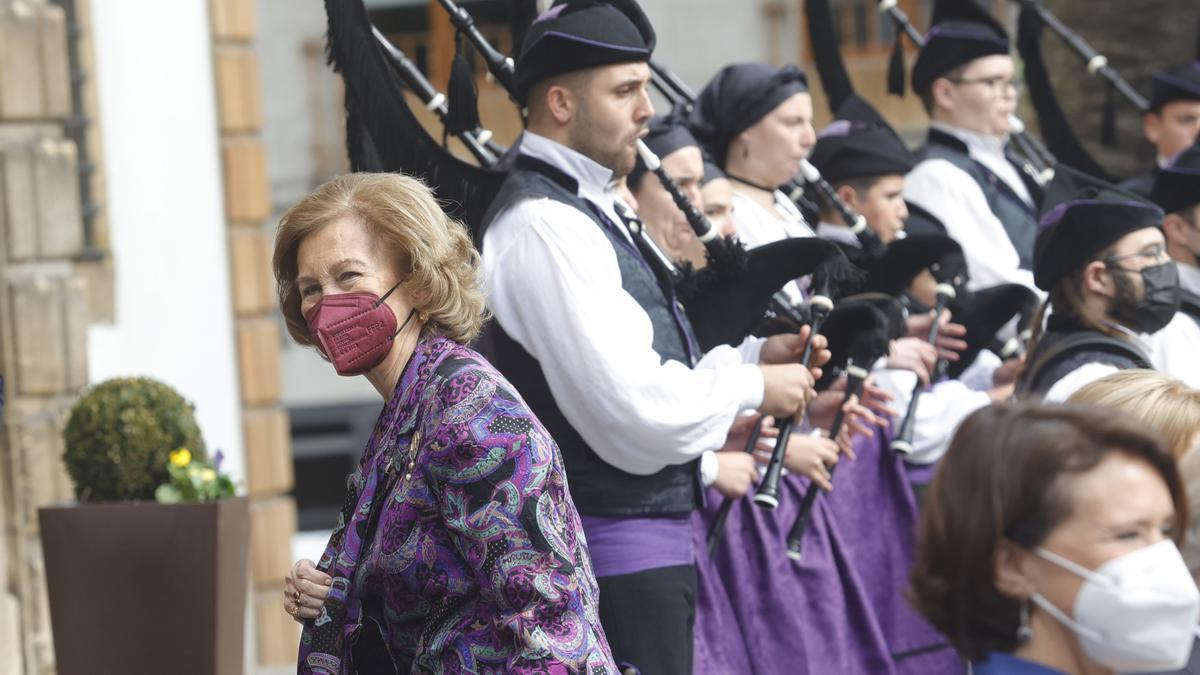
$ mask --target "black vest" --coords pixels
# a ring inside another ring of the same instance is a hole
[[[702,493],[699,484],[698,459],[681,465],[671,465],[651,475],[636,475],[625,472],[601,460],[567,420],[554,399],[538,361],[506,333],[498,320],[490,326],[495,365],[514,385],[556,441],[562,453],[573,499],[580,514],[598,516],[645,516],[686,515],[699,505]],[[593,220],[612,244],[621,274],[622,286],[648,314],[654,329],[653,348],[663,361],[674,360],[691,365],[695,345],[690,324],[676,300],[667,296],[649,264],[608,218],[578,194],[577,181],[545,162],[521,155],[482,219],[485,226],[506,208],[527,198],[548,198],[573,207]],[[618,395],[622,392],[596,392],[596,396]]]
[[[979,185],[992,212],[1002,224],[1019,257],[1019,268],[1027,270],[1032,270],[1034,244],[1038,231],[1038,218],[1035,208],[1023,201],[1010,186],[980,162],[971,158],[966,144],[958,138],[937,129],[930,129],[927,144],[918,151],[919,159],[944,159],[965,172]],[[1042,189],[1034,183],[1018,168],[1018,173],[1036,204],[1040,203],[1043,195]],[[1010,152],[1006,147],[1006,157],[1013,163]]]
[[[1047,320],[1047,329],[1027,359],[1027,367],[1020,377],[1016,387],[1017,392],[1022,395],[1034,393],[1043,395],[1060,380],[1075,370],[1089,363],[1099,363],[1113,366],[1120,370],[1139,368],[1153,369],[1149,357],[1133,342],[1087,329],[1074,318],[1052,314]]]

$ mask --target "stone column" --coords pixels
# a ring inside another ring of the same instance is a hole
[[[290,541],[297,528],[295,501],[290,495],[293,479],[288,416],[280,404],[280,328],[275,316],[276,304],[270,264],[273,232],[264,147],[261,137],[262,119],[258,60],[254,44],[256,29],[254,0],[210,0],[210,11],[229,248],[246,459],[246,490],[252,501],[251,553],[253,626],[256,665],[262,668],[294,664],[298,643],[298,625],[282,611],[282,583],[291,563]]]

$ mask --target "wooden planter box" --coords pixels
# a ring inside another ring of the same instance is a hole
[[[244,668],[244,626],[248,578],[249,512],[246,498],[232,498],[215,502],[165,505],[151,502],[106,503],[42,508],[39,513],[58,675],[240,675]]]

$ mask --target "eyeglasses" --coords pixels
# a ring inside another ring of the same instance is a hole
[[[1015,93],[1019,94],[1023,90],[1024,84],[1022,80],[1003,76],[993,76],[981,78],[963,79],[946,78],[956,85],[984,85],[992,94],[997,95],[1002,93],[1010,89]]]
[[[1169,260],[1164,244],[1155,244],[1133,253],[1107,257],[1100,260],[1109,268],[1115,268],[1124,271],[1134,271],[1121,268],[1115,264],[1119,261],[1131,258],[1141,258],[1153,264],[1163,263]]]

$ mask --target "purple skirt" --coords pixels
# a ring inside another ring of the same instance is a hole
[[[710,489],[706,508],[693,516],[699,585],[695,631],[695,673],[742,673],[960,675],[966,669],[942,637],[911,608],[904,596],[916,538],[917,510],[904,463],[887,448],[890,437],[877,428],[875,439],[855,438],[856,462],[843,457],[834,475],[834,492],[818,496],[803,544],[803,557],[797,562],[787,556],[786,539],[808,486],[807,479],[790,474],[781,480],[779,507],[773,511],[758,507],[749,497],[739,500],[730,512],[722,541],[711,558],[707,555],[706,532],[723,498]]]

